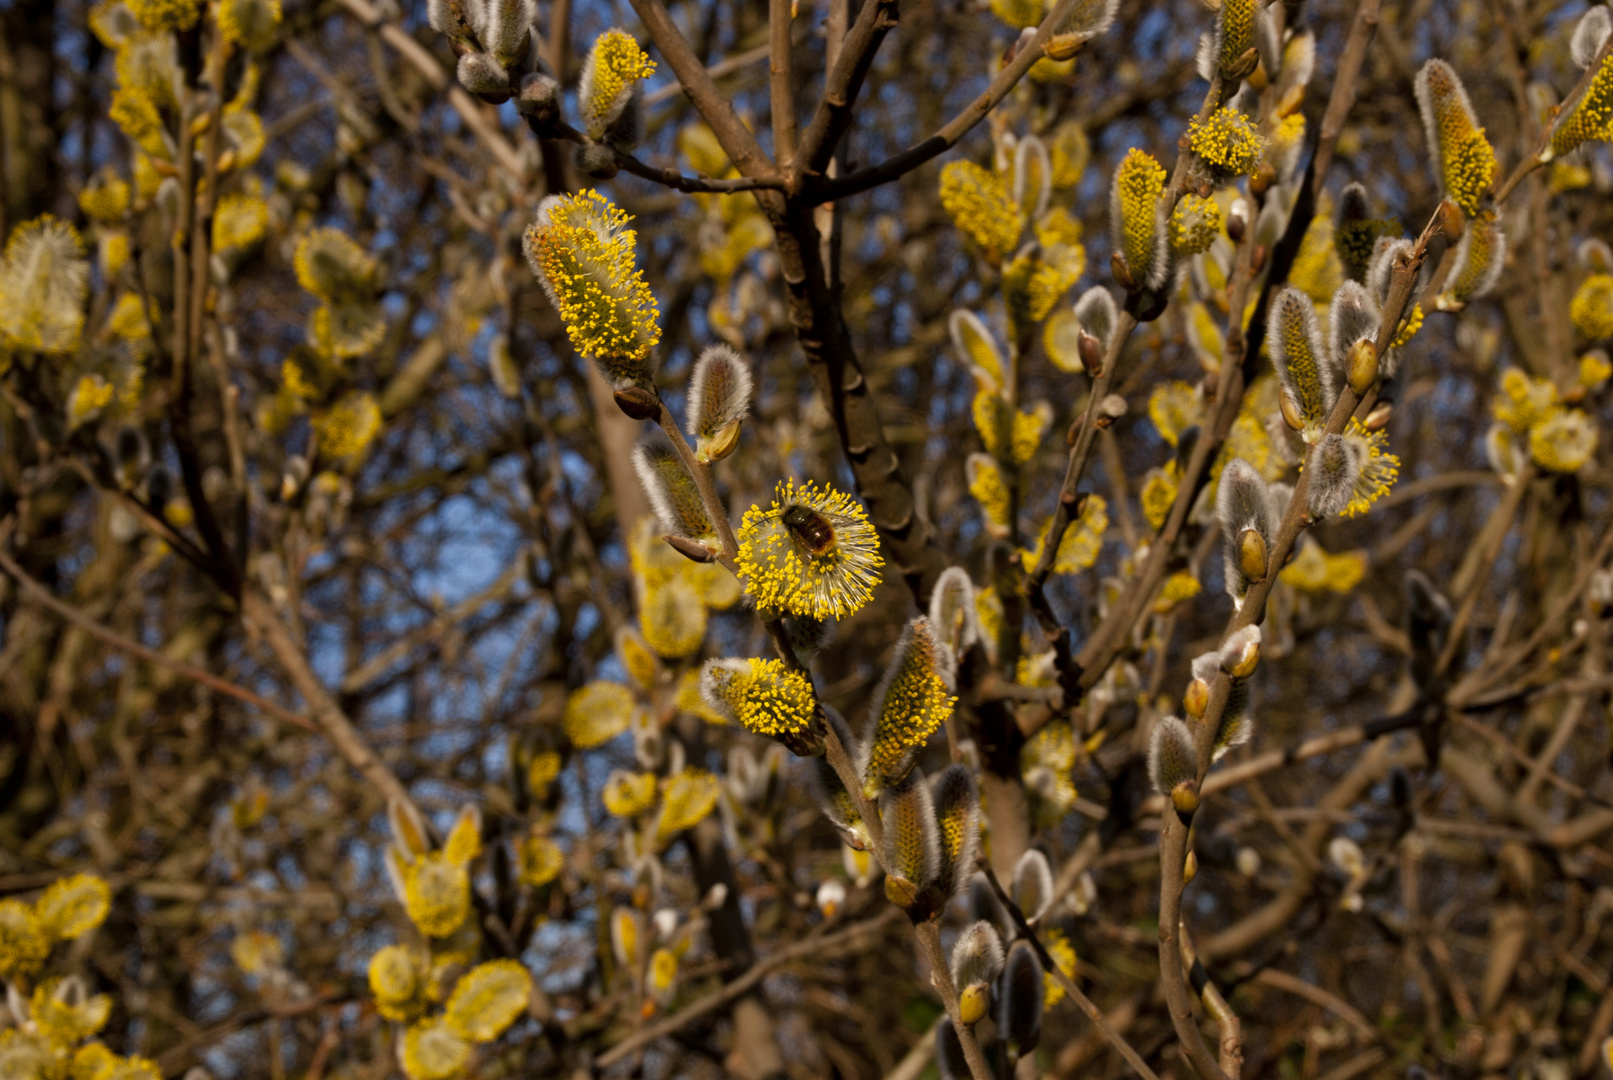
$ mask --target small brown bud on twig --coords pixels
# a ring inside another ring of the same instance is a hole
[[[1185,886],[1191,883],[1196,876],[1198,866],[1198,862],[1195,851],[1190,850],[1187,854],[1184,864],[1183,873],[1183,885]]]
[[[699,563],[711,563],[715,558],[716,552],[706,546],[688,538],[672,534],[668,534],[663,537],[664,542],[669,546],[692,561]]]
[[[1440,225],[1446,240],[1450,244],[1457,244],[1461,239],[1465,226],[1465,221],[1463,213],[1455,203],[1449,199],[1444,199],[1438,209]]]
[[[1251,254],[1251,268],[1252,272],[1258,274],[1264,269],[1268,255],[1268,250],[1265,244],[1257,244],[1254,248]]]
[[[1082,329],[1078,339],[1078,351],[1083,368],[1090,377],[1096,379],[1102,375],[1104,358],[1102,344],[1096,336]]]
[[[1200,797],[1196,781],[1189,779],[1181,782],[1172,789],[1170,796],[1172,804],[1184,824],[1188,823],[1199,807]]]
[[[658,417],[661,409],[661,402],[658,395],[641,387],[631,386],[615,391],[614,398],[620,410],[634,420],[652,420]]]
[[[1117,284],[1128,292],[1134,292],[1137,288],[1135,279],[1123,254],[1115,251],[1111,256],[1111,272]]]
[[[1190,682],[1182,700],[1184,709],[1194,720],[1202,719],[1207,708],[1210,691],[1209,685],[1204,679],[1196,678]]]
[[[1125,400],[1120,394],[1108,394],[1099,403],[1097,411],[1096,422],[1100,430],[1108,427],[1125,415],[1127,408]]]
[[[1346,361],[1347,379],[1350,388],[1358,395],[1365,395],[1375,380],[1378,372],[1378,356],[1375,344],[1371,339],[1362,339],[1351,348]]]
[[[1049,59],[1056,61],[1064,61],[1073,58],[1081,49],[1087,40],[1085,36],[1078,34],[1070,33],[1053,35],[1043,46],[1043,53]]]
[[[1244,575],[1251,581],[1259,581],[1265,578],[1268,566],[1268,557],[1265,539],[1257,529],[1245,528],[1238,538],[1239,552],[1239,566]]]
[[[1380,401],[1367,415],[1364,425],[1369,431],[1378,431],[1387,426],[1392,410],[1392,403],[1388,401]]]

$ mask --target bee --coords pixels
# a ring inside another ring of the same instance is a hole
[[[811,555],[821,557],[833,551],[837,543],[834,528],[827,518],[806,506],[795,504],[788,507],[783,513],[781,518]]]

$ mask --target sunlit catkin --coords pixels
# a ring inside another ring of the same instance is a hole
[[[805,676],[786,667],[782,661],[765,659],[713,659],[706,662],[701,675],[701,693],[708,705],[727,719],[756,734],[768,736],[795,734],[807,730],[813,719],[816,702],[811,685]]]
[[[1486,211],[1470,219],[1454,254],[1456,269],[1447,287],[1436,300],[1438,310],[1456,310],[1487,294],[1499,280],[1506,258],[1506,238],[1493,211]]]
[[[71,225],[47,214],[20,225],[13,231],[0,260],[0,340],[14,349],[54,353],[70,352],[77,347],[84,321],[84,307],[88,288],[89,268],[78,233]]]
[[[1424,125],[1431,161],[1436,179],[1448,197],[1470,217],[1480,212],[1483,197],[1490,192],[1496,167],[1496,159],[1460,79],[1450,65],[1440,59],[1431,59],[1424,64],[1415,81],[1414,87]]]
[[[1000,263],[1015,251],[1026,222],[1025,214],[1002,178],[985,167],[970,161],[949,162],[942,170],[939,195],[942,205],[960,231],[978,246],[989,262]]]
[[[739,546],[737,563],[748,593],[762,606],[820,619],[845,617],[861,608],[870,598],[884,560],[878,555],[879,539],[863,508],[853,499],[831,487],[810,482],[798,488],[791,479],[777,483],[772,504],[765,509],[756,504],[746,511],[737,535]]]
[[[515,959],[502,959],[479,964],[460,978],[446,1005],[443,1022],[460,1036],[472,1042],[483,1043],[493,1041],[525,1011],[532,988],[531,977],[523,965]]]
[[[1116,170],[1111,188],[1111,223],[1114,251],[1122,256],[1131,282],[1120,282],[1128,291],[1143,287],[1158,289],[1164,284],[1170,268],[1167,233],[1161,207],[1166,175],[1164,168],[1152,156],[1135,147],[1128,151]]]
[[[956,700],[948,691],[940,669],[940,649],[928,620],[921,616],[911,621],[903,630],[890,664],[877,686],[870,704],[870,760],[864,780],[867,794],[900,780],[907,772],[918,750],[951,714]]]
[[[1191,150],[1212,181],[1218,183],[1251,174],[1259,163],[1265,148],[1265,141],[1258,133],[1249,118],[1230,105],[1218,110],[1202,123],[1195,117],[1190,123],[1187,136]]]
[[[933,805],[930,788],[920,769],[914,768],[902,779],[881,790],[878,801],[885,842],[884,862],[887,875],[885,889],[887,898],[894,904],[905,909],[912,907],[922,890],[937,879],[941,863],[941,833]]]
[[[940,863],[936,884],[942,896],[949,897],[959,891],[974,872],[979,836],[979,798],[972,772],[964,764],[953,764],[937,775],[932,783],[932,798],[940,831]]]
[[[1321,435],[1335,399],[1334,368],[1326,352],[1313,303],[1304,292],[1290,287],[1283,290],[1272,303],[1268,324],[1267,341],[1273,364],[1282,386],[1282,410],[1285,421],[1307,442],[1315,442]]]
[[[1278,517],[1269,487],[1256,469],[1242,458],[1233,458],[1223,468],[1217,488],[1216,513],[1223,536],[1226,585],[1236,604],[1240,605],[1252,579],[1246,571],[1245,549],[1251,542],[1243,538],[1250,532],[1258,536],[1263,547],[1269,551],[1275,539]]]
[[[578,92],[578,98],[584,129],[591,139],[602,140],[612,135],[619,136],[609,141],[621,142],[623,117],[638,106],[634,99],[642,81],[655,71],[655,67],[633,37],[622,30],[613,28],[597,38],[584,61]]]
[[[635,231],[627,227],[632,218],[595,191],[586,189],[573,195],[550,196],[541,203],[534,224],[525,232],[524,247],[529,263],[564,322],[573,346],[580,354],[593,358],[616,390],[630,386],[653,387],[652,351],[660,339],[657,303],[634,260]]]
[[[703,351],[694,366],[689,383],[687,410],[690,433],[696,438],[696,459],[702,463],[724,459],[737,445],[740,424],[749,412],[752,393],[752,382],[749,366],[741,355],[727,345],[713,345]]]
[[[708,514],[698,488],[679,457],[663,439],[658,437],[653,441],[641,441],[633,447],[632,461],[640,482],[663,529],[674,535],[716,546],[717,531]]]

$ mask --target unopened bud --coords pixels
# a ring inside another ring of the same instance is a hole
[[[1248,222],[1248,205],[1246,200],[1240,197],[1233,200],[1227,219],[1226,228],[1229,237],[1234,244],[1242,243],[1246,233]]]
[[[1229,674],[1235,679],[1247,679],[1252,675],[1258,665],[1260,650],[1260,645],[1258,641],[1253,641],[1245,644],[1239,655],[1230,667]]]
[[[1207,708],[1210,692],[1210,685],[1203,679],[1195,678],[1190,683],[1183,696],[1183,708],[1194,719],[1202,719]]]
[[[1363,426],[1370,431],[1382,430],[1388,424],[1392,410],[1392,403],[1388,401],[1381,401],[1369,411]]]
[[[1256,48],[1251,46],[1227,67],[1223,71],[1224,77],[1234,85],[1254,72],[1259,63],[1259,56]]]
[[[615,391],[614,398],[620,410],[634,420],[650,420],[659,417],[661,402],[658,395],[653,392],[637,386],[631,386]]]
[[[1183,871],[1183,886],[1190,884],[1196,876],[1198,866],[1198,862],[1195,851],[1190,850],[1187,854],[1184,864]]]
[[[515,102],[517,111],[532,123],[541,126],[554,123],[560,117],[560,89],[556,79],[539,72],[531,72],[522,76]]]
[[[1111,272],[1117,284],[1127,292],[1133,292],[1136,288],[1136,281],[1123,254],[1115,251],[1111,256]]]
[[[1101,429],[1106,428],[1125,415],[1127,408],[1124,397],[1118,394],[1108,394],[1099,402],[1096,420],[1097,426]]]
[[[1072,422],[1068,430],[1066,439],[1068,447],[1074,447],[1079,437],[1080,432],[1084,424],[1085,420],[1084,414],[1078,414]]]
[[[1259,581],[1265,578],[1268,565],[1268,555],[1265,539],[1256,529],[1246,528],[1241,533],[1238,540],[1239,554],[1239,567],[1245,577],[1252,581]]]
[[[721,460],[731,454],[738,444],[741,425],[741,420],[733,420],[720,429],[708,439],[700,438],[695,457],[698,462],[709,463]]]
[[[1249,179],[1249,190],[1251,194],[1258,196],[1263,194],[1270,189],[1277,179],[1276,171],[1273,165],[1268,162],[1261,165]]]
[[[1438,209],[1440,221],[1440,226],[1448,243],[1454,245],[1461,240],[1465,226],[1464,215],[1458,206],[1450,199],[1444,199]]]
[[[972,1025],[984,1018],[989,1009],[991,997],[990,985],[984,984],[974,984],[962,989],[959,999],[959,1012],[961,1021],[966,1025]]]
[[[905,909],[911,907],[918,895],[920,887],[912,881],[897,875],[888,875],[885,880],[885,893],[888,900],[897,907]]]
[[[1577,405],[1585,399],[1588,388],[1582,384],[1577,383],[1562,393],[1562,399],[1565,404],[1572,405]]]
[[[717,553],[705,545],[691,539],[673,534],[668,534],[662,538],[668,545],[692,561],[699,563],[711,563]]]
[[[1080,50],[1085,43],[1086,37],[1080,34],[1069,33],[1053,35],[1043,46],[1043,52],[1046,57],[1055,61],[1064,61],[1073,58]]]
[[[1095,379],[1102,375],[1104,358],[1102,344],[1098,338],[1082,329],[1078,338],[1078,352],[1083,368],[1088,375]]]
[[[1251,252],[1251,271],[1256,274],[1260,273],[1264,269],[1268,255],[1268,249],[1266,245],[1262,244],[1257,244]]]
[[[1304,425],[1303,417],[1288,391],[1284,390],[1279,392],[1279,409],[1285,424],[1293,431],[1298,432],[1302,430]]]
[[[1349,352],[1346,363],[1347,378],[1350,388],[1358,395],[1365,395],[1375,380],[1378,372],[1378,356],[1375,344],[1372,340],[1364,338],[1356,343]]]
[[[1303,104],[1305,93],[1305,86],[1301,84],[1292,87],[1284,94],[1277,107],[1277,113],[1280,118],[1286,118],[1299,111]]]
[[[1191,779],[1182,781],[1172,789],[1170,796],[1173,807],[1185,823],[1197,812],[1200,804],[1200,796],[1197,783]]]

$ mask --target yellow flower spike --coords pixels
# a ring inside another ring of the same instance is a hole
[[[675,706],[678,711],[695,716],[707,723],[724,726],[730,723],[729,719],[722,713],[712,708],[704,699],[701,687],[702,669],[691,669],[683,673],[678,680],[675,698]]]
[[[1303,113],[1295,112],[1281,119],[1266,144],[1263,154],[1263,161],[1271,166],[1280,181],[1285,182],[1291,180],[1297,170],[1305,140],[1306,123]]]
[[[1174,448],[1178,445],[1181,435],[1189,428],[1202,423],[1204,407],[1201,392],[1198,387],[1183,381],[1178,380],[1156,385],[1149,396],[1148,415],[1163,439]]]
[[[332,227],[322,227],[310,231],[299,240],[294,255],[294,269],[300,286],[328,304],[368,298],[373,292],[376,283],[377,263],[365,249],[340,230]]]
[[[1049,928],[1044,933],[1044,945],[1060,972],[1073,981],[1077,970],[1077,956],[1065,933],[1057,928]],[[1065,991],[1051,972],[1044,972],[1044,1012],[1049,1011],[1065,997]]]
[[[1598,440],[1598,432],[1585,412],[1578,409],[1554,408],[1529,430],[1529,447],[1532,458],[1542,467],[1555,472],[1570,473],[1578,471],[1595,451]]]
[[[811,724],[816,710],[816,699],[811,684],[805,676],[786,667],[782,661],[763,659],[720,659],[707,662],[700,675],[700,691],[703,704],[725,723],[737,723],[753,733],[766,736],[797,734],[806,731]]]
[[[1132,147],[1117,168],[1111,188],[1111,222],[1114,250],[1123,255],[1133,283],[1138,287],[1160,288],[1169,270],[1168,238],[1161,212],[1161,197],[1164,191],[1166,172],[1156,159],[1139,149]]]
[[[1195,194],[1187,194],[1181,198],[1170,219],[1170,241],[1173,252],[1179,257],[1188,257],[1207,251],[1220,233],[1222,226],[1221,211],[1214,199],[1201,197]]]
[[[1188,304],[1184,317],[1186,335],[1203,369],[1210,374],[1219,373],[1223,355],[1224,345],[1222,329],[1207,305],[1199,301],[1193,301]]]
[[[885,838],[886,896],[892,903],[904,908],[911,907],[922,889],[936,879],[940,871],[941,855],[940,827],[934,811],[931,790],[919,769],[911,768],[901,778],[895,778],[879,792],[879,807]]]
[[[962,309],[953,310],[949,320],[949,331],[959,358],[974,369],[977,383],[985,382],[983,389],[1000,390],[1004,380],[1004,363],[996,344],[982,320],[975,313]]]
[[[1078,185],[1091,158],[1090,142],[1082,125],[1076,120],[1068,120],[1056,127],[1047,141],[1050,154],[1052,183],[1055,189],[1068,189]]]
[[[97,173],[81,192],[78,199],[79,205],[89,219],[103,223],[120,221],[128,211],[132,195],[130,184],[110,167],[105,167]]]
[[[1576,291],[1570,306],[1570,318],[1575,327],[1586,339],[1597,340],[1613,338],[1613,274],[1598,273],[1588,276]]]
[[[68,1064],[67,1073],[71,1080],[109,1080],[119,1064],[118,1058],[105,1045],[98,1042],[93,1042],[75,1049]],[[0,1039],[4,1039],[4,1035],[0,1033]],[[59,1059],[55,1064],[59,1067]]]
[[[487,1043],[499,1037],[526,1008],[532,989],[532,978],[520,962],[512,959],[501,959],[479,964],[461,977],[446,1005],[443,1023],[462,1038],[474,1043]]]
[[[385,312],[372,300],[320,305],[310,316],[307,337],[309,342],[321,355],[337,359],[347,359],[361,356],[374,350],[383,342],[386,332]]]
[[[580,749],[589,749],[602,745],[627,730],[639,706],[631,691],[624,684],[595,680],[569,695],[562,717],[562,726],[569,740]]]
[[[460,927],[469,913],[471,904],[469,879],[465,864],[448,860],[442,852],[426,854],[404,868],[405,908],[410,918],[425,936],[435,938],[447,937]]]
[[[143,27],[150,31],[186,30],[195,24],[200,12],[201,5],[200,0],[125,0],[126,5]]]
[[[379,1013],[386,1019],[398,1022],[409,1022],[418,1017],[425,1006],[425,990],[426,970],[417,955],[401,945],[388,945],[377,951],[371,958],[368,968],[368,982]]]
[[[1001,286],[1011,325],[1015,328],[1041,322],[1079,279],[1085,268],[1085,254],[1083,246],[1059,244],[1051,248],[1028,252],[1014,259],[1004,272]]]
[[[379,406],[374,396],[364,391],[353,391],[344,396],[334,405],[318,417],[314,423],[320,453],[326,457],[342,459],[358,458],[379,434],[382,424]]]
[[[595,191],[585,189],[573,195],[547,197],[540,205],[535,223],[525,233],[524,248],[530,264],[565,324],[573,347],[582,355],[593,358],[616,389],[631,385],[653,387],[650,353],[660,339],[657,303],[634,260],[635,231],[627,227],[632,218]]]
[[[9,979],[29,976],[38,970],[48,956],[51,946],[51,935],[42,927],[33,907],[19,900],[9,898],[0,901],[0,976]]]
[[[633,818],[647,810],[654,803],[656,791],[656,779],[653,773],[631,773],[624,770],[613,770],[607,780],[602,792],[602,800],[608,812],[617,817]]]
[[[662,812],[656,827],[656,840],[664,843],[678,833],[693,827],[706,817],[715,808],[720,786],[717,777],[708,771],[689,767],[668,780],[663,796]]]
[[[1164,467],[1151,470],[1147,475],[1140,493],[1140,499],[1145,518],[1156,531],[1162,527],[1175,500],[1180,484],[1180,476],[1178,466],[1173,458]]]
[[[1438,310],[1456,310],[1489,292],[1499,279],[1505,261],[1507,249],[1505,236],[1500,227],[1494,212],[1487,210],[1470,219],[1454,254],[1457,270],[1451,282],[1435,302]]]
[[[1510,367],[1502,374],[1501,393],[1493,399],[1492,412],[1495,418],[1521,434],[1526,433],[1554,412],[1559,403],[1559,396],[1556,386],[1548,379],[1532,379],[1519,369]]]
[[[634,686],[646,693],[652,691],[660,681],[660,662],[640,634],[629,627],[624,626],[618,629],[614,637],[616,653]]]
[[[1107,502],[1098,494],[1087,494],[1080,516],[1067,527],[1054,560],[1053,572],[1063,574],[1080,573],[1094,564],[1101,549],[1103,536],[1108,527]],[[1050,518],[1042,527],[1033,546],[1022,552],[1024,566],[1031,567],[1039,563],[1051,522]]]
[[[109,1070],[97,1076],[96,1080],[162,1080],[162,1072],[154,1061],[147,1058],[132,1055],[125,1058],[113,1060]]]
[[[1044,12],[1043,0],[990,0],[990,9],[1004,23],[1015,30],[1036,26],[1041,22]]]
[[[653,74],[656,66],[646,55],[633,37],[622,30],[613,28],[600,35],[595,41],[584,63],[579,90],[579,105],[587,135],[596,140],[604,139],[632,105],[631,99],[640,82]]]
[[[774,502],[767,510],[755,505],[745,512],[738,534],[739,548],[737,562],[748,592],[760,606],[820,619],[852,615],[870,600],[884,562],[878,553],[879,539],[863,508],[849,496],[811,481],[799,488],[788,479],[776,485]]]
[[[257,113],[239,102],[233,102],[223,110],[222,129],[228,149],[234,151],[233,168],[238,171],[247,168],[257,161],[266,145],[266,138],[261,119]]]
[[[1470,217],[1480,213],[1483,197],[1491,190],[1496,166],[1496,159],[1475,114],[1462,82],[1450,65],[1441,60],[1431,58],[1421,69],[1414,84],[1436,179],[1448,197]]]
[[[1420,304],[1414,304],[1409,314],[1405,316],[1403,323],[1390,344],[1391,349],[1400,348],[1408,344],[1422,326],[1425,318],[1424,312]]]
[[[956,227],[978,246],[989,261],[999,263],[1014,251],[1025,226],[1025,217],[1002,178],[984,167],[969,161],[953,161],[943,167],[940,184],[940,200]]]
[[[443,1016],[430,1020],[423,1020],[410,1027],[403,1037],[400,1058],[403,1069],[409,1080],[448,1080],[459,1075],[469,1063],[473,1045],[448,1026]]]
[[[1312,220],[1301,242],[1301,246],[1289,275],[1289,284],[1301,290],[1316,304],[1328,304],[1344,280],[1344,265],[1334,248],[1334,229],[1331,217],[1319,212]]]
[[[114,396],[114,387],[99,374],[82,376],[68,397],[66,410],[69,429],[74,429],[96,418]]]
[[[949,693],[942,675],[941,653],[927,618],[921,616],[908,623],[899,639],[890,665],[876,688],[870,707],[872,733],[869,767],[865,776],[866,793],[870,795],[907,774],[916,752],[952,713],[957,699]]]
[[[1397,456],[1387,452],[1387,434],[1382,431],[1368,431],[1359,421],[1352,417],[1342,438],[1361,467],[1349,502],[1340,513],[1347,517],[1355,517],[1366,512],[1379,497],[1388,493],[1398,476],[1400,462]]]
[[[72,226],[47,214],[22,224],[13,231],[0,258],[0,341],[17,349],[54,353],[71,352],[77,347],[83,327],[89,268],[78,232]]]
[[[467,805],[460,811],[444,843],[442,854],[445,860],[463,866],[467,865],[481,854],[482,849],[480,836],[482,825],[481,813],[472,805]]]
[[[100,926],[110,910],[111,893],[108,884],[97,875],[80,874],[58,880],[49,886],[36,902],[35,913],[41,932],[60,940],[73,940]]]
[[[1082,329],[1080,321],[1073,309],[1067,307],[1056,310],[1044,325],[1042,338],[1044,348],[1050,361],[1060,370],[1069,373],[1084,371],[1080,356],[1079,343]]]
[[[281,0],[219,0],[216,10],[218,26],[225,39],[237,46],[255,51],[264,50],[275,42],[282,17]]]
[[[1246,53],[1255,46],[1255,23],[1260,7],[1258,0],[1226,0],[1218,11],[1213,37],[1209,40],[1210,51],[1215,67],[1224,77],[1241,79],[1250,75]]]
[[[652,997],[663,1004],[670,999],[678,970],[678,956],[673,950],[663,947],[655,950],[650,957],[647,988]]]
[[[1214,179],[1223,180],[1251,174],[1257,166],[1265,149],[1265,141],[1258,133],[1249,118],[1230,105],[1218,110],[1202,123],[1195,117],[1190,123],[1187,135],[1190,149]]]
[[[259,195],[247,193],[232,193],[222,197],[218,203],[213,221],[212,242],[214,250],[244,249],[257,243],[266,235],[269,219],[268,203]]]
[[[536,888],[546,885],[557,878],[564,866],[564,853],[552,838],[535,831],[520,843],[519,858],[519,876],[522,883]]]
[[[1267,339],[1272,361],[1282,385],[1282,407],[1285,420],[1309,444],[1321,437],[1335,397],[1333,365],[1325,352],[1314,306],[1304,292],[1290,287],[1283,290],[1272,304]]]
[[[35,987],[29,1006],[29,1017],[51,1044],[58,1047],[70,1047],[100,1031],[109,1017],[112,1001],[106,994],[87,996],[82,980],[75,976],[64,979],[49,979]]]
[[[938,882],[941,892],[948,897],[955,894],[973,877],[978,848],[980,825],[979,795],[973,775],[965,764],[953,764],[936,776],[931,785],[931,795],[940,835],[940,872]]]
[[[279,938],[266,931],[255,928],[236,935],[230,946],[230,956],[244,975],[258,976],[283,965],[284,959],[283,948]]]
[[[663,531],[692,540],[706,542],[708,547],[717,547],[717,532],[694,480],[670,445],[658,437],[636,443],[631,454],[634,468]]]
[[[1009,492],[996,461],[991,455],[977,453],[969,455],[966,461],[966,477],[970,493],[980,506],[991,531],[999,535],[1007,535],[1010,501]]]
[[[1044,248],[1050,249],[1058,246],[1079,247],[1085,230],[1082,222],[1062,206],[1053,206],[1036,221],[1034,228],[1038,243]]]
[[[1015,466],[1022,466],[1030,462],[1041,444],[1052,421],[1052,408],[1045,402],[1038,402],[1030,412],[1018,412],[1013,419],[1010,449],[1010,459]]]
[[[1601,64],[1582,98],[1572,110],[1559,115],[1553,128],[1549,148],[1542,156],[1542,160],[1549,160],[1567,154],[1585,142],[1596,140],[1607,141],[1613,133],[1613,55],[1609,55]]]
[[[1165,581],[1153,606],[1156,613],[1164,614],[1169,612],[1179,604],[1199,594],[1202,590],[1202,584],[1189,571],[1183,570],[1172,575]]]
[[[975,427],[986,452],[995,456],[1001,456],[1010,438],[1013,425],[1013,413],[1007,401],[998,393],[992,390],[981,389],[976,392],[971,411]]]
[[[1364,576],[1367,560],[1364,552],[1354,551],[1335,555],[1327,552],[1317,543],[1310,541],[1303,544],[1299,553],[1279,574],[1280,580],[1304,592],[1311,593],[1333,592],[1343,594],[1352,591]]]
[[[1597,390],[1613,376],[1613,365],[1605,354],[1596,351],[1580,356],[1578,382],[1588,390]]]
[[[1077,757],[1072,726],[1067,720],[1056,720],[1046,725],[1026,742],[1021,750],[1019,762],[1021,776],[1028,793],[1032,795],[1032,815],[1037,827],[1055,827],[1073,807],[1078,793],[1071,777]]]
[[[644,639],[655,653],[668,659],[686,658],[698,652],[704,640],[708,623],[707,611],[694,584],[684,576],[645,588],[640,602],[639,623]]]

